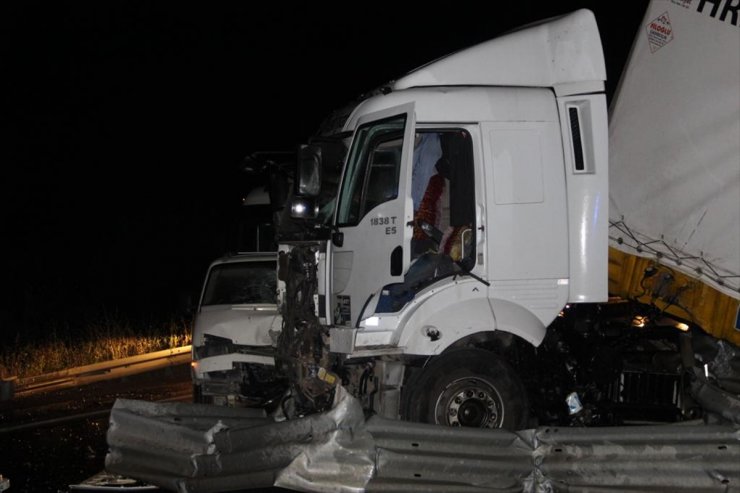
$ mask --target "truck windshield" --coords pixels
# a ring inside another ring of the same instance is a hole
[[[358,129],[347,166],[346,176],[342,186],[337,221],[340,226],[348,226],[357,225],[362,217],[373,208],[398,196],[398,189],[403,139],[406,117],[403,115],[367,124]]]
[[[202,305],[247,304],[275,303],[276,289],[276,262],[251,261],[253,262],[245,262],[221,264],[212,268],[209,274],[203,298]]]

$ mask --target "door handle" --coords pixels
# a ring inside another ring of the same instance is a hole
[[[399,245],[391,252],[390,261],[390,276],[398,276],[402,275],[403,271],[403,248]]]

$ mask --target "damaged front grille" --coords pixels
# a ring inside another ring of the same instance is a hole
[[[194,355],[196,360],[217,356],[232,354],[250,354],[270,357],[274,356],[274,349],[270,346],[251,346],[234,344],[230,339],[222,337],[205,334],[205,341],[203,345],[194,347]]]
[[[281,252],[279,256],[279,279],[285,283],[285,302],[282,308],[283,326],[277,343],[276,364],[279,372],[289,380],[291,385],[291,393],[290,406],[283,406],[287,414],[303,415],[325,410],[330,407],[336,386],[340,383],[339,378],[333,370],[333,359],[329,352],[329,332],[318,320],[315,300],[318,296],[317,258],[319,251],[319,245],[301,245],[292,247],[289,253]]]
[[[682,406],[682,398],[684,386],[680,375],[639,371],[623,371],[610,390],[611,399],[615,408],[624,421],[665,421],[669,422],[679,420]]]
[[[233,361],[229,370],[221,370],[205,371],[202,376],[196,383],[196,389],[197,400],[222,405],[252,407],[266,407],[280,398],[284,393],[287,385],[284,379],[277,374],[274,365],[240,361]],[[227,355],[243,354],[274,357],[274,349],[269,346],[247,346],[234,344],[230,339],[206,334],[204,344],[194,348],[194,359],[197,361],[209,358]]]

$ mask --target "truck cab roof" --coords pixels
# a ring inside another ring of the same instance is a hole
[[[450,86],[464,85],[471,86],[553,87],[557,95],[603,91],[606,73],[601,42],[595,18],[592,12],[585,8],[566,15],[528,25],[504,35],[446,56],[415,69],[392,84],[390,89],[399,90],[413,87]]]

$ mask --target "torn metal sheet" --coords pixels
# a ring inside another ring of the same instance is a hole
[[[109,492],[114,491],[119,492],[161,492],[162,490],[153,485],[145,484],[135,479],[112,474],[103,471],[98,473],[78,484],[72,484],[68,485],[69,491],[102,492]]]
[[[516,433],[503,430],[485,430],[469,428],[454,428],[404,422],[373,417],[366,425],[376,443],[377,470],[367,487],[367,491],[438,491],[442,492],[521,491],[532,472],[530,459],[533,448],[533,429]]]
[[[283,422],[250,410],[188,404],[161,404],[119,400],[113,408],[108,438],[110,450],[105,462],[107,470],[183,493],[235,491],[277,486],[308,492],[504,492],[603,491],[740,491],[740,427],[697,424],[595,428],[567,428],[545,427],[517,432],[483,429],[451,428],[372,417],[366,421],[359,402],[340,387],[331,411]]]
[[[360,492],[374,472],[374,449],[371,437],[365,429],[364,416],[359,402],[340,388],[333,408],[328,412],[294,420],[277,422],[260,411],[193,404],[152,403],[119,399],[113,407],[107,436],[109,451],[106,457],[106,470],[145,481],[167,489],[183,492],[217,492],[276,485],[306,491]]]
[[[692,395],[702,406],[706,411],[714,413],[726,420],[740,426],[740,396],[736,396],[724,391],[704,377],[695,369],[695,377],[691,384],[691,391]]]

